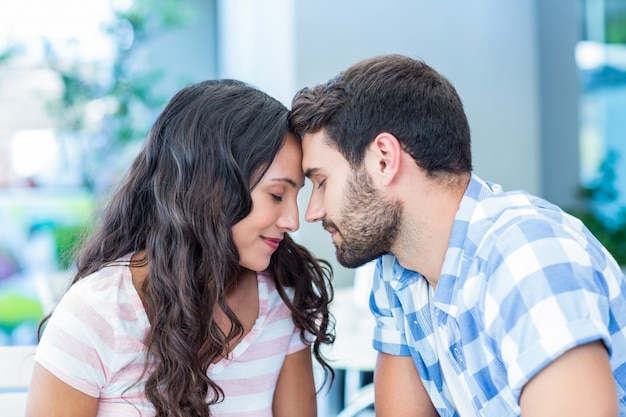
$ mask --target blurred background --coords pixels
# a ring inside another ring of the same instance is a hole
[[[252,83],[290,106],[291,98],[298,89],[325,81],[360,59],[384,53],[400,53],[424,60],[451,80],[462,97],[472,129],[475,172],[510,189],[523,189],[548,199],[582,218],[623,266],[626,260],[626,0],[537,0],[504,2],[500,0],[386,0],[89,0],[0,0],[0,345],[35,345],[38,321],[54,307],[71,277],[71,250],[136,154],[153,120],[167,100],[185,84],[211,78],[238,78]],[[367,299],[370,269],[348,270],[336,263],[330,238],[319,225],[303,222],[294,237],[333,264],[338,295],[335,312],[338,318],[337,368],[344,370],[337,408],[367,382],[373,359]],[[306,187],[300,196],[302,213],[310,193]]]
[[[451,80],[462,97],[472,129],[475,173],[508,189],[524,189],[552,201],[581,217],[621,263],[626,264],[626,35],[626,0],[437,1],[421,0],[155,0],[0,0],[0,345],[36,344],[36,323],[55,305],[71,274],[70,251],[80,234],[89,229],[94,214],[134,157],[151,124],[166,101],[183,85],[209,78],[238,78],[256,85],[289,106],[295,91],[327,80],[360,59],[384,53],[400,53],[424,60]],[[354,309],[366,309],[367,277],[337,265],[329,236],[318,225],[303,222],[295,237],[334,265],[336,287],[354,293]],[[301,194],[301,213],[309,197],[307,188]]]

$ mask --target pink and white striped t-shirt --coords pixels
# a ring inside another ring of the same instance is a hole
[[[143,381],[137,383],[144,368],[146,347],[143,342],[149,324],[144,308],[133,284],[129,268],[126,264],[106,267],[74,284],[64,296],[49,321],[37,349],[35,360],[66,383],[86,394],[101,398],[97,417],[154,416],[154,410],[150,402],[145,398]],[[223,417],[252,417],[271,416],[272,399],[278,376],[286,355],[308,347],[300,339],[300,330],[295,327],[289,310],[282,301],[270,276],[258,273],[259,315],[252,329],[235,348],[230,357],[210,366],[208,374],[225,392],[225,400],[211,409],[212,415]]]

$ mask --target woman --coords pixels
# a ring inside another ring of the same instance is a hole
[[[287,109],[275,99],[237,80],[205,81],[183,89],[174,96],[157,119],[141,152],[103,213],[100,225],[79,254],[74,282],[45,325],[38,348],[26,416],[272,416],[316,416],[316,408],[310,344],[317,360],[330,372],[319,347],[334,340],[329,324],[330,268],[292,240],[288,234],[299,228],[297,194],[303,183],[300,142],[287,130]]]

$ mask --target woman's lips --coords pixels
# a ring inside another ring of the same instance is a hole
[[[274,250],[277,249],[282,239],[278,238],[272,238],[262,237],[263,241]]]

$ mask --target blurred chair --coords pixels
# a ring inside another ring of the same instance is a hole
[[[36,346],[0,346],[0,408],[2,417],[24,417],[28,390],[34,363],[34,357]]]
[[[368,307],[369,292],[371,291],[373,264],[367,264],[357,270],[355,274],[355,282],[353,286],[344,288],[336,288],[334,299],[330,307],[330,311],[335,319],[336,340],[332,346],[323,346],[323,352],[331,365],[336,371],[341,371],[340,392],[333,391],[326,399],[321,416],[354,417],[363,417],[367,415],[373,415],[371,409],[374,404],[373,384],[369,384],[369,375],[373,372],[376,361],[377,353],[372,346],[372,339],[375,326],[375,320]]]
[[[336,416],[339,417],[358,417],[364,410],[368,409],[374,405],[374,387],[373,382],[361,388],[353,397],[349,404]]]

